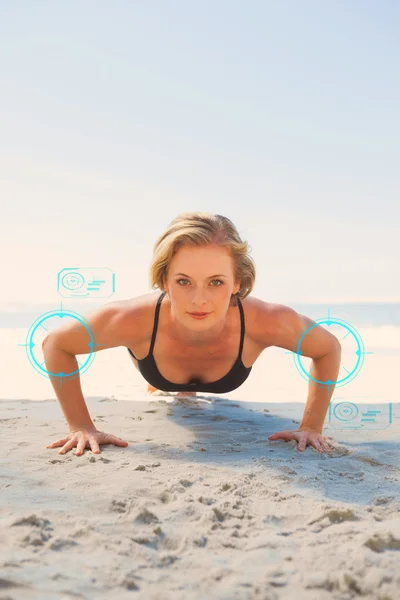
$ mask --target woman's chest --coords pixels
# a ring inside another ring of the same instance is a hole
[[[233,344],[227,339],[225,344],[211,347],[211,346],[188,347],[184,348],[179,344],[175,344],[166,339],[164,343],[159,339],[160,343],[153,348],[153,357],[162,376],[171,381],[178,383],[184,383],[193,379],[201,380],[203,382],[212,382],[224,376],[233,366],[239,356],[239,344]]]
[[[251,367],[262,351],[259,345],[253,341],[249,334],[244,334],[242,350],[240,354],[240,332],[225,339],[216,345],[201,345],[195,346],[183,345],[173,340],[163,332],[158,332],[153,348],[152,354],[158,370],[162,377],[173,383],[184,384],[194,379],[206,383],[217,381],[229,373],[240,357],[245,367]],[[135,354],[139,360],[149,359],[151,340],[148,340],[137,346]],[[134,361],[136,368],[139,365]]]

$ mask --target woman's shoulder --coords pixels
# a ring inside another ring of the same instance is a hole
[[[266,333],[275,331],[277,323],[278,315],[277,308],[283,305],[265,301],[252,295],[245,297],[242,301],[245,317],[246,327],[246,331],[253,341],[265,346]]]
[[[264,315],[271,315],[276,313],[279,308],[289,308],[284,305],[276,303],[268,302],[252,295],[250,295],[242,300],[243,307],[247,307],[249,314],[255,318]]]
[[[128,314],[144,313],[150,309],[152,309],[155,305],[162,292],[161,290],[156,290],[127,299],[118,301],[122,311],[126,312]]]
[[[162,292],[159,290],[147,293],[130,298],[113,302],[114,307],[119,314],[120,318],[119,321],[121,329],[125,331],[127,338],[127,344],[139,343],[147,338],[151,330],[153,325],[155,305]]]
[[[274,345],[278,345],[282,347],[286,347],[277,342],[287,336],[289,332],[295,328],[298,328],[298,335],[313,322],[306,317],[298,314],[296,310],[289,306],[279,303],[267,302],[252,296],[248,303],[250,307],[248,312],[250,316],[249,323],[249,333],[253,340],[264,348]]]

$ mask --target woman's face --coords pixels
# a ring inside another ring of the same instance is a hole
[[[199,327],[207,329],[210,324],[214,324],[225,316],[229,307],[231,295],[237,293],[240,287],[240,283],[234,281],[233,261],[229,249],[214,245],[197,247],[183,246],[177,252],[170,263],[165,288],[170,298],[175,313],[182,322],[191,327]],[[196,318],[189,313],[209,313],[205,318]]]

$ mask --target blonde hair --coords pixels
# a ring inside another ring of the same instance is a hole
[[[164,233],[159,236],[153,248],[153,255],[150,270],[150,282],[151,288],[164,290],[164,284],[172,258],[183,245],[198,246],[204,246],[212,244],[222,247],[227,247],[230,251],[234,267],[234,280],[240,282],[240,287],[237,294],[232,294],[229,306],[238,306],[237,295],[242,299],[249,295],[255,285],[256,269],[254,261],[248,254],[251,249],[247,241],[242,240],[236,228],[230,219],[218,214],[211,214],[204,212],[197,211],[195,212],[183,212],[171,221]]]

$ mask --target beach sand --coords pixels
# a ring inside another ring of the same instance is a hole
[[[398,405],[392,407],[396,417],[390,428],[376,431],[334,431],[327,426],[323,432],[337,440],[332,455],[320,454],[310,446],[298,453],[296,442],[268,441],[267,437],[276,431],[296,428],[304,409],[304,403],[245,402],[207,395],[192,399],[143,395],[130,401],[107,397],[87,397],[86,401],[97,428],[114,434],[130,442],[128,447],[102,446],[98,456],[87,450],[79,457],[72,451],[60,456],[57,449],[47,449],[45,445],[66,435],[67,429],[58,401],[1,400],[1,525],[0,600],[132,599],[282,599],[311,600],[363,598],[378,600],[394,600],[400,597],[400,479]]]

